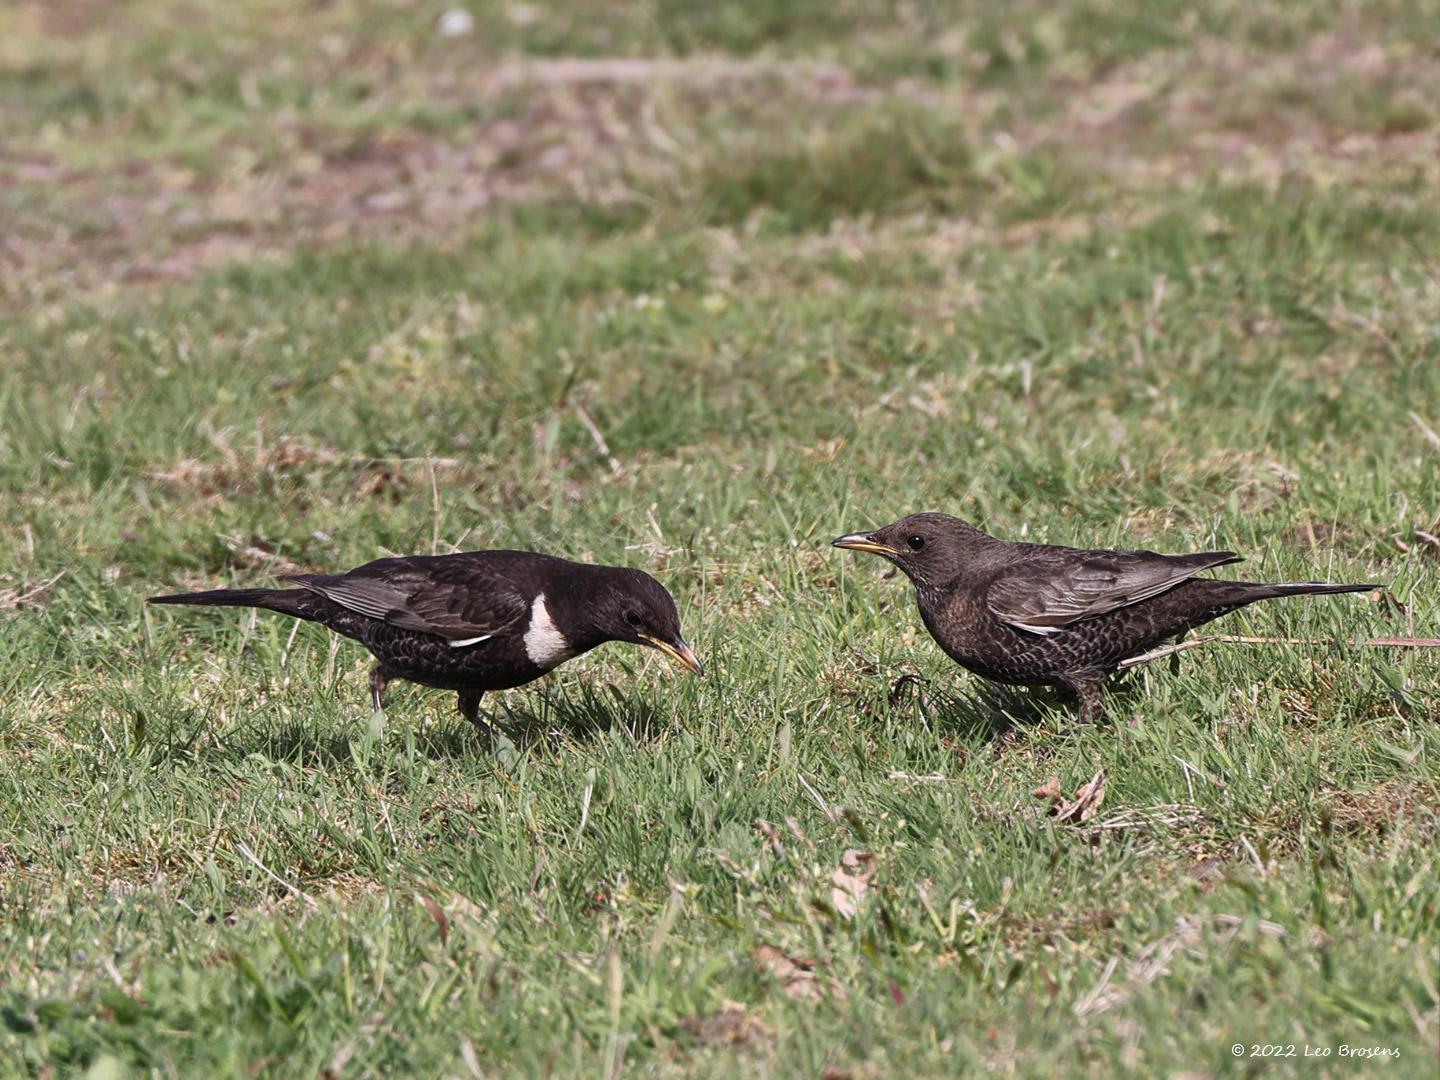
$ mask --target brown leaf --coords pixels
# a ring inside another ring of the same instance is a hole
[[[848,998],[843,987],[833,978],[823,979],[815,973],[814,959],[788,956],[779,948],[769,945],[760,945],[753,954],[754,967],[761,973],[769,975],[780,983],[786,996],[796,1000],[818,1000],[826,996],[842,1001]]]
[[[1031,793],[1033,797],[1054,803],[1059,801],[1063,798],[1060,780],[1058,776],[1052,776],[1040,786],[1033,789]]]
[[[442,948],[447,944],[449,928],[448,920],[443,910],[435,900],[423,894],[417,894],[417,898],[424,907],[436,925]]]
[[[1052,807],[1050,813],[1060,821],[1078,825],[1097,813],[1103,803],[1105,794],[1105,769],[1100,769],[1094,776],[1090,782],[1079,789],[1074,799],[1068,802],[1061,800]]]
[[[876,870],[874,856],[870,853],[848,848],[842,855],[841,864],[832,874],[831,904],[844,919],[854,918],[868,889],[868,885]]]

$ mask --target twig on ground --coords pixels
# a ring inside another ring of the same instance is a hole
[[[316,902],[295,886],[281,877],[265,865],[255,854],[244,841],[236,840],[235,845],[237,850],[248,860],[274,881],[282,886],[292,895],[300,899],[309,907],[317,907]]]
[[[919,775],[897,770],[892,770],[887,774],[888,779],[915,782],[922,782],[943,783],[950,782],[955,778],[939,774],[933,774]]]
[[[1201,645],[1214,642],[1252,644],[1295,644],[1332,645],[1337,643],[1335,638],[1318,638],[1264,637],[1244,635],[1213,635],[1188,640],[1164,647],[1121,661],[1118,666],[1122,670],[1144,663],[1164,658]],[[1422,648],[1440,648],[1440,638],[1406,637],[1375,637],[1357,643],[1371,647]]]
[[[1435,451],[1440,452],[1440,435],[1426,423],[1424,419],[1415,411],[1410,411],[1408,414],[1413,423],[1417,426],[1425,439]]]
[[[65,575],[63,570],[50,578],[22,592],[18,590],[0,590],[0,610],[6,610],[19,607],[28,603],[41,595]]]
[[[613,474],[619,475],[622,471],[621,463],[613,454],[604,436],[593,417],[584,405],[576,404],[575,409],[578,417],[589,433],[597,450],[606,461]]]
[[[819,793],[805,778],[802,774],[797,773],[797,779],[801,787],[812,799],[831,822],[838,821],[840,816],[835,808],[831,807]]]

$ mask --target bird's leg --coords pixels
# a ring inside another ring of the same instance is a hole
[[[388,685],[389,677],[382,665],[377,665],[370,671],[368,680],[371,695],[372,709],[375,713],[383,711],[383,695]]]
[[[1079,721],[1083,724],[1093,723],[1099,720],[1103,705],[1103,696],[1098,682],[1077,679],[1065,682],[1066,687],[1075,693],[1080,699]]]
[[[931,682],[928,678],[914,674],[903,674],[893,683],[888,696],[888,701],[891,706],[899,705],[905,698],[907,689],[913,684],[917,687],[916,693],[920,693],[918,686]]]
[[[495,728],[480,715],[480,703],[484,691],[467,691],[463,690],[458,692],[458,707],[463,717],[471,723],[481,735],[493,738],[497,735]]]
[[[1178,675],[1180,670],[1180,650],[1177,649],[1169,658],[1169,670],[1172,675]],[[1177,645],[1185,638],[1187,631],[1183,630],[1173,638],[1173,643]]]

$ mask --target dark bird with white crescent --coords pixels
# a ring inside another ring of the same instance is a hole
[[[703,667],[682,637],[677,607],[670,593],[650,575],[636,569],[579,563],[528,551],[484,551],[443,555],[382,558],[341,574],[302,574],[287,578],[296,588],[227,589],[151,597],[149,603],[263,608],[321,624],[364,645],[378,660],[369,677],[373,708],[379,711],[387,684],[396,679],[457,692],[460,712],[480,730],[489,730],[478,710],[483,693],[529,684],[565,661],[613,640],[653,647],[699,675]]]

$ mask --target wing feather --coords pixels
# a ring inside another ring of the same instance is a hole
[[[529,599],[505,575],[487,567],[481,561],[454,556],[419,556],[378,560],[340,575],[300,575],[287,579],[348,609],[402,628],[440,636],[453,644],[474,644],[491,637],[521,620],[529,609]]]
[[[1041,549],[1034,558],[1023,560],[991,583],[986,595],[987,608],[1001,621],[1036,634],[1055,634],[1068,625],[1158,596],[1205,569],[1240,560],[1234,552],[1211,552],[1182,555],[1165,555],[1147,551],[1077,551],[1069,549]]]

